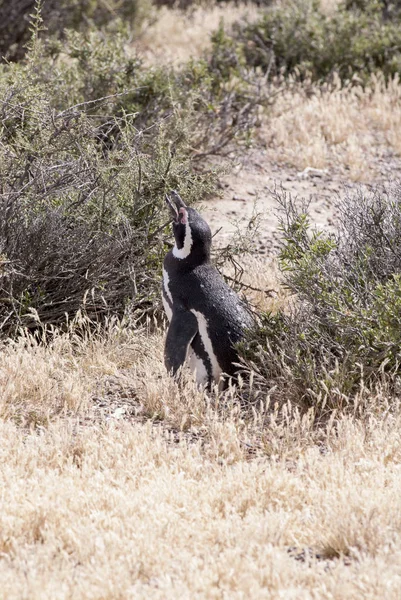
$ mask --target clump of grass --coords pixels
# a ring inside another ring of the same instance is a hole
[[[361,86],[352,83],[345,85],[338,79],[331,84],[320,85],[309,80],[289,86],[277,99],[274,104],[264,117],[262,126],[257,134],[260,141],[268,146],[271,158],[276,161],[284,162],[302,170],[307,167],[328,168],[338,164],[349,179],[368,181],[373,179],[379,175],[380,158],[383,154],[383,148],[388,148],[398,155],[401,149],[398,133],[401,120],[401,111],[400,104],[401,88],[398,76],[388,82],[381,76],[373,76],[369,85]]]
[[[264,313],[259,331],[242,351],[248,366],[256,371],[258,394],[262,390],[319,410],[346,408],[356,393],[363,388],[372,389],[384,380],[393,390],[399,385],[401,332],[399,325],[399,317],[401,306],[401,193],[398,185],[385,192],[379,191],[347,197],[340,205],[340,226],[338,234],[327,234],[311,228],[306,205],[297,206],[288,195],[279,193],[278,199],[284,212],[282,221],[283,241],[280,256],[280,262],[285,284],[295,296],[293,311],[280,311],[275,315]]]

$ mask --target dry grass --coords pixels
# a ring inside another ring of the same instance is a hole
[[[271,409],[267,423],[263,410],[245,419],[235,406],[233,389],[224,396],[207,396],[187,380],[179,386],[166,376],[162,363],[162,333],[132,332],[113,322],[105,335],[59,335],[45,347],[39,346],[28,336],[2,349],[0,368],[3,408],[0,432],[2,443],[1,458],[0,597],[10,600],[25,597],[32,599],[221,598],[367,599],[374,598],[398,599],[401,588],[401,495],[399,466],[401,461],[401,417],[397,410],[359,420],[340,415],[325,428],[317,427],[311,414],[302,417],[288,405],[281,414]],[[47,421],[30,418],[32,411],[48,415]],[[374,407],[384,402],[383,396],[371,400]],[[18,407],[18,420],[9,408]]]
[[[178,405],[179,389],[160,372],[159,355],[160,339],[156,335],[156,357],[152,365],[150,355],[140,363],[140,354],[132,340],[133,371],[130,381],[144,388],[143,401],[149,411],[156,397],[176,421],[197,407],[198,420],[188,427],[189,436],[171,433],[164,427],[112,418],[82,426],[72,417],[29,432],[10,422],[1,422],[2,452],[1,488],[0,581],[4,598],[176,598],[264,597],[303,598],[398,598],[401,582],[399,572],[401,557],[401,500],[399,471],[401,422],[400,417],[372,418],[365,423],[340,418],[337,426],[319,434],[323,454],[316,445],[316,432],[310,419],[301,419],[291,412],[286,425],[273,417],[259,448],[253,445],[239,416],[225,408],[221,412],[205,405],[203,396],[188,384],[180,394],[186,409]],[[101,371],[112,369],[118,378],[118,364],[127,365],[126,344],[120,358],[115,339],[110,336],[100,352],[99,342],[80,348],[80,361]],[[152,340],[143,335],[140,340],[145,355],[152,350]],[[48,354],[58,364],[60,346]],[[61,400],[55,389],[53,403]],[[15,382],[24,376],[14,371]],[[23,353],[37,353],[27,347]]]
[[[320,5],[323,13],[327,15],[331,15],[338,7],[340,3],[341,5],[341,0],[320,0]]]
[[[331,86],[317,87],[308,83],[291,87],[279,97],[266,117],[259,136],[270,149],[269,156],[275,160],[288,163],[301,170],[310,167],[321,169],[339,165],[347,176],[356,181],[373,179],[377,172],[378,161],[388,159],[389,151],[396,155],[401,154],[401,146],[399,133],[401,126],[401,86],[398,78],[386,84],[381,78],[376,78],[368,88],[352,87],[342,87],[339,82]]]
[[[290,297],[290,292],[280,284],[281,279],[278,264],[276,258],[271,256],[262,258],[251,254],[246,254],[239,259],[239,264],[242,270],[241,282],[244,286],[242,292],[243,294],[256,311],[270,312],[275,313],[289,305]],[[230,277],[235,277],[235,270],[229,263],[223,270],[224,274]]]
[[[210,37],[211,33],[217,30],[221,22],[228,27],[236,21],[245,19],[252,20],[257,18],[259,11],[254,5],[240,4],[236,6],[231,4],[197,6],[190,11],[185,11],[163,7],[157,11],[154,21],[143,28],[142,34],[133,46],[137,50],[151,63],[173,63],[177,64],[193,58],[199,58],[211,46]]]
[[[47,424],[53,417],[75,414],[88,410],[92,398],[97,389],[102,389],[102,380],[108,376],[114,376],[125,368],[131,368],[138,356],[142,354],[148,343],[142,332],[132,336],[116,322],[111,322],[103,334],[89,333],[86,322],[80,322],[80,334],[70,332],[65,334],[52,330],[37,338],[23,331],[17,342],[10,340],[2,345],[0,355],[0,417],[9,418],[25,426]]]
[[[255,308],[259,311],[276,313],[279,310],[284,308],[288,305],[290,296],[289,291],[284,288],[280,283],[280,276],[277,261],[273,257],[263,259],[250,255],[243,258],[242,263],[244,270],[242,281],[246,285],[251,285],[253,289],[247,289],[246,294],[247,298]]]

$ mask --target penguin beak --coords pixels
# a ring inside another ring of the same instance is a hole
[[[165,197],[166,202],[168,205],[172,214],[173,218],[176,223],[179,223],[179,208],[186,208],[185,204],[179,195],[175,190],[170,191],[170,195],[166,194]]]
[[[170,209],[171,212],[174,220],[177,224],[178,222],[179,216],[178,211],[175,205],[170,197],[166,194],[165,196],[165,200]]]

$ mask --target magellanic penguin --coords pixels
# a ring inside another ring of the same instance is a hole
[[[165,257],[163,271],[163,304],[170,323],[165,344],[165,364],[168,371],[174,375],[186,363],[195,374],[198,384],[205,384],[210,388],[215,382],[221,390],[225,387],[225,380],[221,374],[233,375],[235,371],[234,363],[239,361],[235,345],[244,335],[245,330],[253,326],[253,318],[234,291],[227,285],[210,261],[212,235],[208,224],[195,209],[187,207],[176,191],[165,196],[173,217],[173,229],[175,244]]]

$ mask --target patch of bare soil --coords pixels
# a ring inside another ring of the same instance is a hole
[[[299,199],[303,198],[309,201],[311,218],[318,228],[335,228],[338,202],[347,194],[351,194],[361,187],[368,190],[376,186],[383,186],[401,177],[401,159],[392,155],[387,161],[383,159],[381,165],[374,165],[380,176],[370,183],[352,181],[345,176],[343,170],[334,168],[326,169],[307,168],[301,171],[283,164],[273,162],[268,158],[266,150],[258,147],[241,156],[233,171],[222,180],[222,195],[212,199],[205,204],[202,213],[208,221],[215,236],[215,244],[220,245],[227,243],[237,229],[244,229],[254,213],[260,213],[260,225],[255,236],[255,252],[261,255],[271,254],[277,246],[279,233],[278,229],[279,223],[277,212],[278,207],[274,192],[281,189]]]

